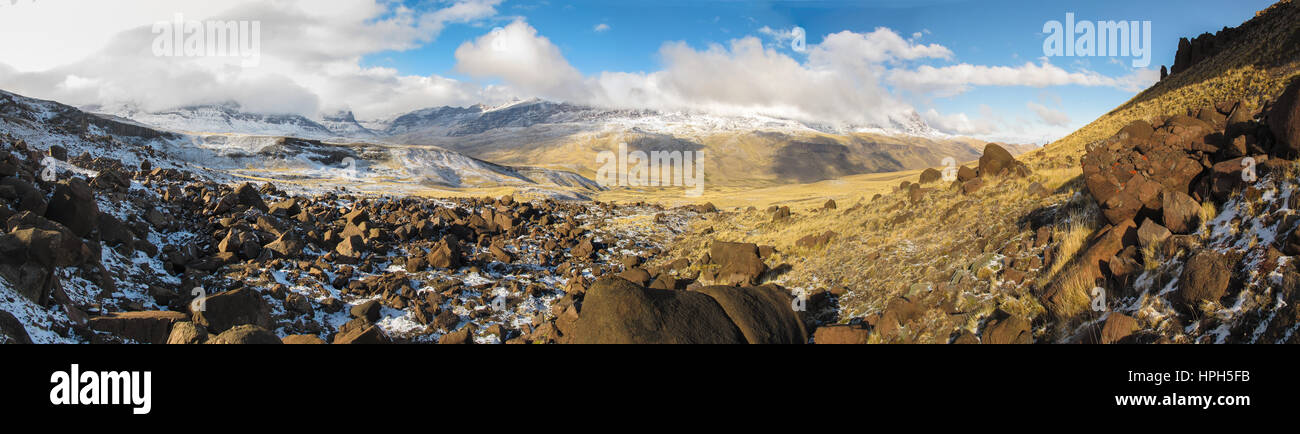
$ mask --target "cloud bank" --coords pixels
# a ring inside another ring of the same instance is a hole
[[[235,102],[250,112],[319,115],[350,108],[361,119],[385,118],[424,107],[502,102],[511,98],[537,97],[606,107],[776,116],[826,124],[885,125],[918,112],[907,95],[944,99],[983,86],[1090,86],[1135,91],[1155,82],[1159,72],[1138,69],[1125,76],[1112,77],[1083,69],[1070,71],[1043,61],[1013,66],[950,64],[955,54],[942,45],[920,43],[923,31],[905,38],[887,27],[863,33],[844,31],[807,38],[806,50],[789,50],[795,31],[762,27],[757,34],[697,48],[679,41],[664,41],[656,54],[662,66],[652,71],[607,71],[585,74],[570,64],[561,48],[520,17],[488,32],[488,20],[500,20],[497,9],[502,0],[459,0],[416,9],[385,0],[184,1],[141,0],[125,4],[42,2],[8,10],[0,16],[0,37],[25,43],[0,45],[0,88],[77,105],[126,105],[153,112],[188,105]],[[172,20],[178,12],[187,20],[259,20],[262,30],[261,60],[255,68],[240,67],[240,58],[154,56],[152,22]],[[393,68],[361,66],[363,56],[414,49],[435,42],[445,27],[457,24],[483,26],[485,34],[457,46],[454,70],[471,80],[405,74]],[[985,105],[978,116],[919,109],[920,116],[941,132],[968,135],[988,135],[1021,127],[1003,120]],[[1025,106],[1041,125],[1065,128],[1072,120],[1061,111],[1031,101]],[[39,34],[43,24],[70,19],[65,31],[37,41],[22,35]],[[607,23],[591,28],[596,34],[611,30]]]

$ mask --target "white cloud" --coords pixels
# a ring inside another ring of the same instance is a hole
[[[978,119],[972,119],[964,113],[955,113],[944,116],[933,108],[921,113],[922,118],[932,127],[942,132],[958,135],[979,136],[993,134],[1000,129],[994,120],[988,118]]]
[[[584,78],[580,72],[569,64],[560,51],[548,38],[539,35],[535,29],[522,20],[517,20],[503,28],[499,28],[472,41],[464,43],[455,50],[456,70],[477,78],[501,78],[516,90],[534,96],[575,101],[586,101],[590,99],[590,89],[584,86]]]
[[[809,44],[807,62],[802,62],[775,49],[765,48],[757,37],[744,37],[698,49],[681,42],[666,42],[658,52],[664,67],[651,73],[605,72],[587,77],[571,66],[556,46],[521,19],[504,28],[462,45],[456,50],[457,70],[478,78],[499,78],[512,89],[530,95],[601,106],[682,111],[704,111],[722,114],[762,114],[827,123],[888,124],[890,117],[905,116],[912,107],[896,98],[880,83],[887,63],[925,58],[950,58],[951,52],[942,46],[913,44],[885,28],[863,34],[846,31],[827,35],[821,44]]]
[[[379,118],[429,106],[500,102],[510,97],[537,97],[610,107],[709,112],[724,114],[763,114],[825,123],[884,124],[915,111],[895,90],[953,96],[976,86],[1033,86],[1080,85],[1140,89],[1159,78],[1156,71],[1136,70],[1117,78],[1085,70],[1071,72],[1045,62],[1011,66],[970,65],[914,66],[915,62],[953,60],[954,53],[942,45],[917,43],[929,30],[905,37],[886,27],[863,33],[845,31],[807,38],[806,50],[797,54],[788,49],[793,29],[759,28],[769,45],[753,35],[701,47],[670,41],[659,46],[660,69],[643,72],[606,71],[585,75],[569,63],[560,48],[521,18],[461,45],[455,51],[455,69],[481,83],[441,77],[405,75],[393,68],[360,66],[362,57],[387,51],[411,50],[435,41],[447,24],[480,22],[495,17],[501,0],[465,0],[429,2],[437,7],[410,7],[388,0],[309,0],[257,1],[142,0],[120,4],[103,2],[39,2],[0,13],[0,37],[21,43],[0,44],[0,88],[77,105],[135,103],[150,111],[183,105],[237,101],[248,111],[313,115],[350,107],[360,118]],[[239,67],[240,58],[190,57],[155,57],[151,51],[153,22],[170,19],[179,11],[189,20],[259,20],[262,31],[261,62],[257,68]],[[932,109],[920,114],[938,129],[956,134],[985,135],[1018,129],[984,109],[977,118],[961,113],[941,114]],[[1062,112],[1030,106],[1048,126],[1070,122]],[[608,24],[597,24],[594,32],[611,31]],[[47,28],[51,22],[64,23],[56,32]]]
[[[1052,126],[1067,126],[1071,121],[1068,115],[1061,111],[1049,108],[1049,107],[1031,101],[1027,103],[1027,107],[1032,111],[1045,123]]]
[[[938,67],[923,65],[913,69],[899,69],[891,71],[888,77],[889,84],[914,92],[950,96],[966,92],[973,86],[1019,86],[1040,87],[1070,85],[1112,87],[1127,91],[1136,91],[1153,84],[1152,75],[1141,70],[1120,78],[1109,77],[1089,70],[1071,72],[1044,61],[1040,65],[1029,62],[1017,67],[962,64]],[[1158,71],[1153,77],[1158,80]]]
[[[470,104],[488,99],[496,89],[439,77],[404,76],[391,69],[360,67],[361,56],[384,51],[412,49],[434,40],[447,24],[472,22],[493,16],[499,0],[462,0],[429,10],[415,10],[383,0],[289,0],[271,3],[246,0],[228,2],[143,0],[136,2],[39,2],[22,9],[7,9],[0,16],[0,36],[8,41],[23,40],[23,44],[0,44],[0,88],[76,105],[99,104],[135,104],[149,111],[185,105],[237,101],[248,111],[313,115],[319,112],[351,107],[359,117],[377,117],[439,104]],[[178,12],[188,21],[247,20],[261,23],[260,63],[255,67],[243,68],[239,57],[161,57],[153,56],[154,22],[173,20]],[[48,30],[49,23],[63,23],[57,31]],[[49,37],[32,38],[33,33]]]

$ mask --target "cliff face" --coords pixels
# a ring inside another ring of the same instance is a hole
[[[1228,46],[1242,33],[1235,28],[1225,27],[1215,34],[1205,33],[1190,40],[1186,38],[1180,38],[1174,64],[1170,70],[1170,74],[1176,74],[1187,69],[1196,64],[1215,55]]]

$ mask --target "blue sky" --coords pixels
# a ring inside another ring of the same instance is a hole
[[[1131,1],[1044,2],[927,0],[913,1],[790,1],[768,2],[728,1],[614,1],[510,0],[497,6],[498,15],[475,23],[447,27],[434,41],[415,50],[376,52],[363,58],[362,65],[394,67],[404,73],[476,80],[456,70],[455,48],[505,23],[521,18],[558,47],[567,61],[585,76],[597,75],[603,71],[652,72],[663,67],[658,51],[665,42],[680,41],[699,49],[747,36],[763,37],[762,28],[787,29],[799,26],[807,30],[809,44],[819,43],[824,35],[844,31],[867,33],[884,26],[908,38],[920,31],[919,43],[941,45],[953,51],[952,59],[918,61],[911,63],[938,65],[958,63],[997,66],[1017,66],[1043,57],[1043,24],[1049,20],[1065,21],[1065,12],[1074,12],[1077,20],[1150,20],[1152,24],[1152,69],[1171,64],[1178,38],[1240,24],[1272,2],[1256,0],[1213,1],[1188,0],[1173,8],[1166,2]],[[1132,89],[1073,85],[1045,86],[975,86],[956,96],[912,95],[903,90],[890,89],[923,112],[932,108],[943,114],[963,113],[973,118],[988,112],[1008,123],[1033,122],[1037,117],[1027,105],[1031,101],[1069,116],[1068,127],[1045,131],[1048,140],[1066,129],[1075,129],[1133,96]],[[1071,71],[1087,70],[1115,78],[1133,73],[1129,59],[1063,57],[1051,59],[1052,64]],[[767,37],[765,43],[798,60],[801,55]],[[415,9],[440,6],[436,3],[410,1],[406,4]],[[481,82],[496,83],[491,77],[477,77]],[[594,30],[603,23],[609,30]],[[1021,136],[1033,139],[1033,132]]]

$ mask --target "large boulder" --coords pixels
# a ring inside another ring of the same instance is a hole
[[[91,318],[88,323],[91,330],[105,332],[140,343],[167,344],[173,323],[184,321],[189,317],[182,312],[160,311],[144,311],[142,312],[122,312]]]
[[[1277,142],[1277,148],[1286,151],[1284,157],[1292,157],[1300,155],[1300,80],[1293,80],[1275,101],[1269,111],[1267,117],[1268,126]]]
[[[250,289],[242,288],[206,297],[202,310],[193,312],[193,320],[196,324],[204,326],[208,330],[215,333],[221,333],[235,326],[249,324],[267,328],[273,327],[270,315],[270,307],[261,295]]]
[[[274,241],[263,247],[275,253],[277,257],[284,258],[295,258],[301,255],[306,246],[306,242],[293,232],[287,230]]]
[[[32,344],[33,342],[23,323],[7,311],[0,310],[0,345],[12,343],[17,344]]]
[[[433,250],[426,257],[428,265],[435,268],[454,269],[462,267],[464,264],[463,256],[464,254],[459,243],[454,236],[447,236],[440,240]]]
[[[979,177],[1004,176],[1009,175],[1024,176],[1028,174],[1028,169],[1025,165],[1014,158],[1011,153],[1001,146],[994,143],[989,143],[986,146],[979,160],[977,171]]]
[[[1207,248],[1198,252],[1189,258],[1183,269],[1177,294],[1177,299],[1189,307],[1197,307],[1202,301],[1219,301],[1226,293],[1230,282],[1231,270],[1225,256]]]
[[[721,265],[714,282],[724,285],[753,285],[758,283],[762,276],[768,269],[759,254],[758,245],[751,243],[738,243],[719,241],[713,241],[710,250],[710,256],[715,264]]]
[[[745,335],[732,321],[720,304],[708,295],[696,292],[649,289],[638,286],[621,278],[606,277],[595,282],[585,296],[580,316],[571,339],[571,343],[588,344],[734,344],[747,342]]]
[[[0,178],[0,186],[12,188],[18,200],[14,204],[14,209],[18,211],[28,211],[42,216],[46,213],[48,204],[42,192],[26,180],[11,176]]]
[[[1162,201],[1162,213],[1165,226],[1171,233],[1186,234],[1196,231],[1200,222],[1201,204],[1183,192],[1168,191],[1163,194]]]
[[[918,181],[919,184],[926,184],[936,182],[942,179],[942,174],[939,170],[932,168],[926,168],[920,175]]]
[[[58,226],[46,226],[44,227],[22,227],[13,231],[9,234],[23,249],[23,261],[31,261],[46,267],[67,267],[80,265],[91,257],[91,252],[81,239],[65,228]]]
[[[264,212],[268,212],[269,208],[264,202],[258,189],[250,183],[244,183],[235,189],[234,194],[238,204],[257,209]]]
[[[712,297],[723,309],[732,322],[738,327],[748,342],[754,344],[797,344],[806,343],[808,339],[806,328],[795,312],[793,305],[794,298],[783,290],[771,285],[754,287],[711,286],[702,288],[695,291]]]
[[[95,230],[98,223],[98,208],[93,191],[87,183],[81,178],[74,177],[59,182],[48,205],[45,215],[50,220],[61,223],[79,237],[85,237]]]

